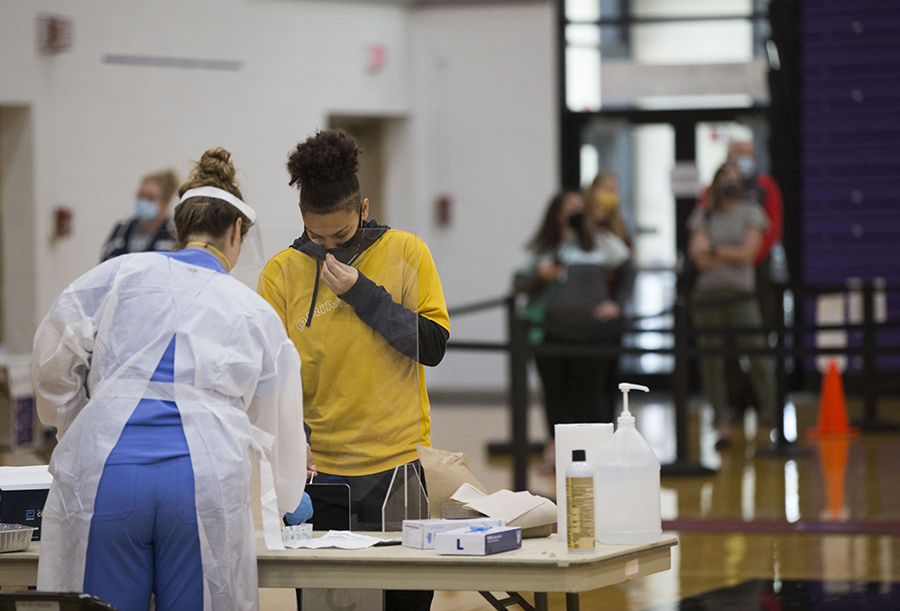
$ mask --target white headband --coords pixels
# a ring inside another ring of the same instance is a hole
[[[180,201],[183,202],[189,198],[198,197],[208,197],[222,200],[232,205],[249,218],[252,224],[256,222],[256,214],[255,210],[229,192],[212,186],[204,186],[197,188],[191,189],[185,192]]]

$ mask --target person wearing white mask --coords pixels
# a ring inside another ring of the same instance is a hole
[[[256,544],[250,498],[251,456],[258,466],[264,538],[268,549],[283,549],[280,516],[301,513],[308,460],[305,445],[299,356],[278,315],[260,296],[230,275],[256,213],[242,199],[228,151],[219,148],[206,151],[182,187],[174,218],[179,251],[128,254],[100,264],[64,289],[40,324],[33,345],[32,377],[40,419],[56,428],[59,441],[49,462],[53,480],[44,509],[38,579],[39,590],[85,592],[107,601],[121,611],[147,611],[154,594],[156,610],[258,610]]]
[[[180,182],[177,173],[172,168],[145,176],[142,180],[134,205],[134,215],[117,223],[104,244],[101,255],[101,262],[126,253],[153,251],[170,251],[175,244],[172,221],[169,215],[169,204]]]
[[[690,235],[688,252],[699,272],[692,295],[692,315],[695,329],[712,328],[716,331],[697,334],[696,343],[702,349],[719,349],[729,344],[758,351],[767,345],[764,333],[734,333],[729,330],[763,329],[757,298],[753,263],[768,227],[768,221],[760,205],[745,196],[741,171],[736,164],[725,163],[716,172],[709,190],[709,203],[706,209],[695,208],[688,220]],[[700,359],[701,382],[706,400],[713,406],[718,449],[729,447],[731,440],[731,426],[735,418],[728,396],[729,392],[724,357],[711,354]],[[772,359],[751,352],[749,356],[750,379],[755,396],[754,402],[764,443],[771,432],[776,417],[774,373]]]

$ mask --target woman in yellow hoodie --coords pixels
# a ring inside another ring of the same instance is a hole
[[[435,366],[442,360],[449,334],[449,319],[438,275],[426,244],[411,233],[395,230],[368,219],[369,201],[361,196],[357,175],[359,148],[352,138],[340,131],[322,131],[297,145],[288,158],[290,184],[300,187],[299,205],[305,231],[293,244],[270,260],[260,276],[258,292],[277,310],[301,357],[305,421],[318,474],[316,482],[342,482],[350,485],[353,529],[381,529],[383,504],[397,466],[410,465],[419,470],[416,445],[430,446],[430,408],[425,386],[424,365]],[[385,609],[430,609],[431,592],[387,592]],[[314,521],[325,518],[317,505]]]

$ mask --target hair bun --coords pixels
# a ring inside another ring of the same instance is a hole
[[[354,139],[341,130],[329,130],[318,132],[297,146],[290,155],[286,165],[291,177],[290,186],[298,183],[302,185],[310,181],[317,182],[339,182],[355,177],[359,166],[358,157],[361,151]]]
[[[195,169],[196,174],[196,178],[205,179],[211,179],[219,183],[226,184],[232,184],[235,180],[236,171],[230,159],[231,155],[228,151],[221,147],[217,147],[206,151],[201,157]]]
[[[190,172],[187,180],[179,190],[179,195],[183,195],[188,190],[204,186],[215,186],[231,193],[240,199],[244,199],[237,185],[235,168],[231,161],[231,153],[223,148],[217,147],[206,150]]]

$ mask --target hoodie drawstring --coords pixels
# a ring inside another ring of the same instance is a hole
[[[322,261],[316,258],[316,275],[310,308],[305,326],[310,328],[316,305],[318,286],[320,280],[320,276]]]

